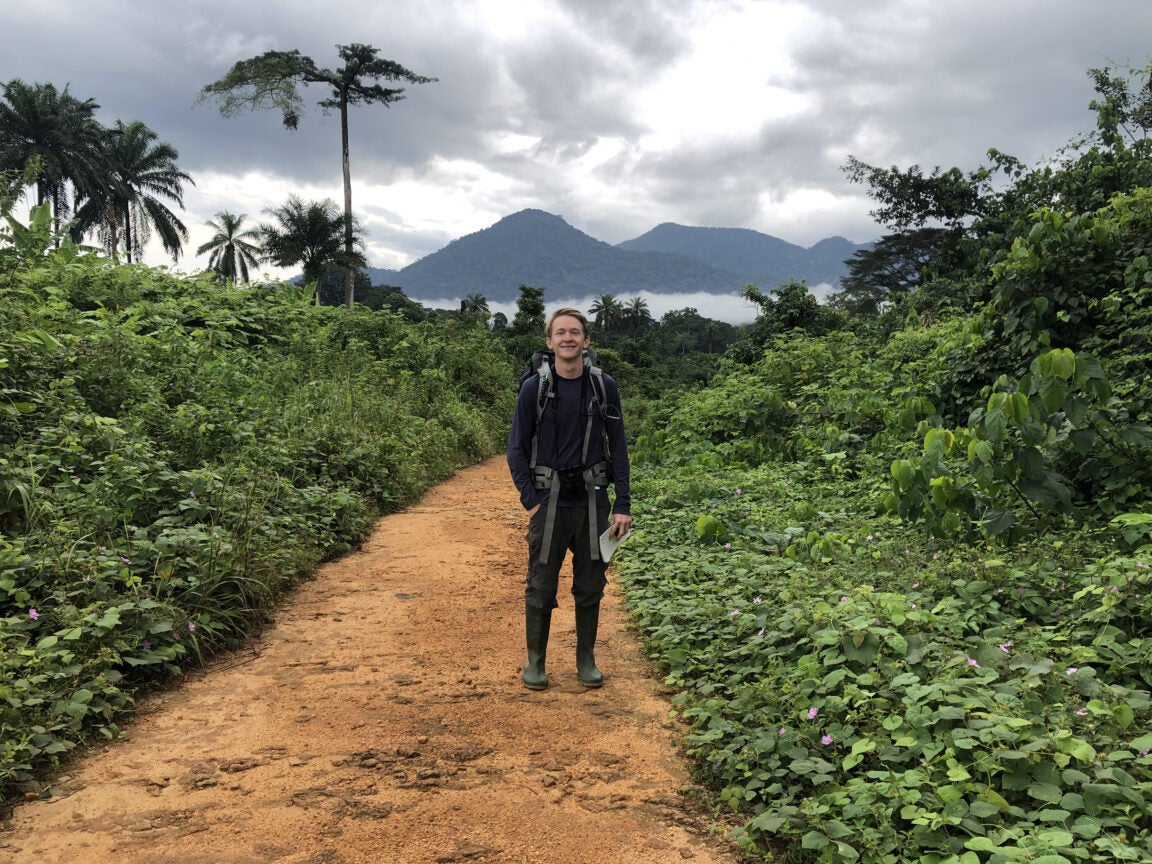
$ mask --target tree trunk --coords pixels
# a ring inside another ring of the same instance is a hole
[[[345,240],[345,306],[351,311],[354,303],[354,275],[351,263],[353,255],[353,232],[349,148],[348,117],[347,97],[342,95],[340,108],[342,147],[342,159],[344,190],[344,218]]]
[[[124,243],[127,263],[133,263],[132,245],[133,243],[131,223],[131,206],[126,203],[125,210]]]

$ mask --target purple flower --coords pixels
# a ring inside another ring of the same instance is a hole
[[[874,539],[872,534],[870,534],[866,535],[866,541],[871,541]]]
[[[918,582],[914,582],[911,587],[914,589],[916,589],[920,587],[920,583]]]
[[[1074,675],[1078,671],[1078,667],[1068,667],[1066,670],[1066,675],[1070,676]]]
[[[729,542],[728,542],[724,544],[723,548],[727,549],[731,549],[733,545]]]
[[[120,559],[124,564],[129,565],[132,563],[130,559],[126,557],[120,555]]]
[[[752,602],[756,605],[760,605],[762,603],[762,599],[758,596],[754,597]]]
[[[740,615],[741,613],[739,609],[734,609],[729,613],[730,617],[735,617]]]
[[[834,737],[829,734],[824,734],[821,739],[821,743],[825,746],[831,745],[834,741]]]
[[[190,498],[196,498],[195,492],[194,490],[190,490],[188,494]]]
[[[145,650],[151,650],[152,646],[149,640],[143,640],[141,643],[141,647]]]
[[[977,668],[981,668],[979,663],[973,658],[969,657],[967,660],[967,664],[971,667]]]
[[[191,633],[196,631],[196,626],[194,622],[188,622],[188,629]]]
[[[849,600],[849,598],[847,595],[843,595],[839,598],[841,603],[845,602]]]
[[[786,727],[782,726],[778,731],[778,735],[783,735],[787,732]]]
[[[818,713],[818,707],[811,707],[807,713],[807,718],[810,720],[816,718]]]
[[[1011,648],[1013,644],[1012,642],[1006,642],[998,645],[999,649],[1006,654],[1009,654]]]
[[[30,608],[28,613],[31,620],[39,620],[40,614],[36,608]]]
[[[735,491],[735,494],[738,495],[742,494],[742,490],[739,488],[738,487]]]

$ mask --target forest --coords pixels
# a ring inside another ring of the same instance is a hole
[[[601,364],[621,381],[634,465],[635,534],[613,563],[631,620],[687,729],[683,748],[750,861],[893,862],[1146,861],[1152,844],[1152,389],[1147,372],[1152,358],[1152,70],[1092,69],[1097,125],[1037,167],[994,149],[977,168],[879,168],[851,158],[844,169],[869,192],[886,235],[849,262],[850,275],[828,304],[818,304],[801,282],[744,289],[761,311],[753,325],[732,329],[685,309],[657,321],[605,294],[589,312]],[[88,250],[46,195],[25,221],[15,205],[46,168],[35,159],[6,176],[0,249],[0,792],[11,801],[86,740],[116,737],[137,696],[257,634],[289,587],[362,542],[376,516],[405,506],[456,469],[502,452],[520,370],[542,337],[545,287],[522,286],[514,320],[492,320],[479,296],[435,313],[384,289],[373,304],[322,304],[323,267],[305,285],[247,283],[238,271],[180,275]]]

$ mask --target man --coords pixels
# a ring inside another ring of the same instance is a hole
[[[577,642],[576,664],[580,682],[587,687],[601,687],[604,677],[595,664],[594,651],[607,568],[599,550],[599,536],[611,527],[613,537],[622,539],[631,529],[629,467],[619,393],[614,379],[591,364],[585,353],[590,343],[587,320],[580,310],[565,307],[551,314],[546,326],[546,345],[555,357],[522,384],[507,447],[507,460],[522,503],[530,517],[527,539],[529,551],[525,596],[525,613],[528,659],[521,678],[528,689],[546,689],[548,682],[545,665],[552,612],[557,606],[558,576],[567,552],[571,549]],[[614,501],[609,514],[608,483],[614,485]]]

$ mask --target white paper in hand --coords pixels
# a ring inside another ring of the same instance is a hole
[[[609,563],[616,549],[621,542],[629,536],[626,533],[623,538],[615,536],[614,529],[610,526],[599,538],[599,546],[602,560],[606,563]]]

